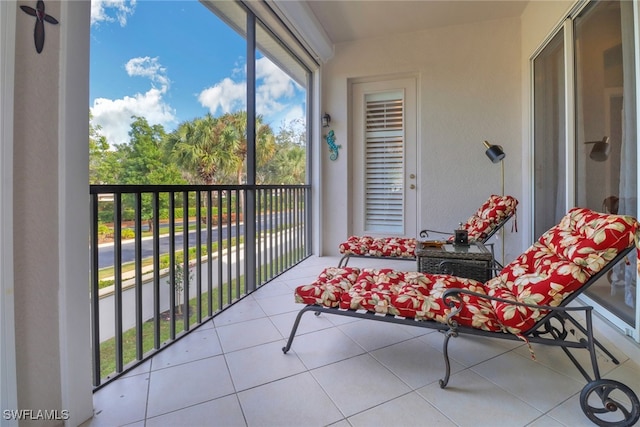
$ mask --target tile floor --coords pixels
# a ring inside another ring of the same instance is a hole
[[[516,342],[467,336],[452,339],[448,350],[452,361],[452,375],[447,389],[441,389],[438,384],[444,369],[441,334],[428,329],[361,320],[340,316],[305,314],[291,349],[286,355],[281,351],[297,313],[302,306],[293,302],[293,289],[300,284],[310,283],[324,267],[337,265],[337,257],[311,257],[124,376],[94,393],[95,416],[82,427],[129,425],[140,426],[349,426],[593,426],[580,409],[579,394],[586,381],[559,348],[534,345],[537,362],[531,359],[526,345]],[[640,396],[640,347],[597,319],[598,338],[623,362],[616,367],[604,354],[599,355],[602,377],[623,381]],[[353,259],[350,264],[364,267],[379,266],[380,260]],[[384,265],[406,270],[414,267],[404,260]],[[583,349],[580,356],[589,356]]]

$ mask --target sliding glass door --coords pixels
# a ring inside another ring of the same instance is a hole
[[[574,20],[575,53],[575,86],[576,104],[575,129],[576,205],[607,212],[637,216],[637,146],[635,80],[632,3],[627,1],[597,2],[585,8]],[[608,277],[602,279],[588,290],[587,294],[604,308],[633,328],[636,323],[636,256],[633,252],[627,261],[620,262]]]
[[[535,118],[534,129],[534,156],[535,160],[534,183],[534,204],[535,208],[534,229],[534,235],[536,239],[559,221],[566,212],[566,123],[565,96],[564,31],[560,30],[546,46],[534,61],[534,114]]]
[[[564,26],[545,46],[533,60],[534,84],[534,140],[535,172],[534,183],[535,220],[534,229],[537,237],[557,221],[566,210],[573,206],[585,207],[602,212],[628,214],[637,217],[637,152],[635,58],[633,3],[626,1],[603,1],[590,3],[570,16]],[[638,296],[636,292],[637,269],[635,251],[627,259],[621,262],[606,276],[588,290],[585,294],[601,313],[638,340]]]

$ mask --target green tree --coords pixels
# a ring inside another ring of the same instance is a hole
[[[304,184],[306,179],[306,140],[305,129],[297,119],[288,123],[284,123],[275,137],[275,152],[272,159],[258,169],[258,173],[263,182],[273,184]]]
[[[167,157],[165,147],[166,133],[161,125],[150,125],[145,118],[135,116],[129,132],[130,140],[128,144],[122,144],[117,146],[121,159],[123,171],[120,183],[127,184],[180,184],[185,183],[178,167]]]
[[[202,184],[211,185],[217,183],[218,175],[222,172],[230,169],[235,163],[234,154],[229,145],[230,135],[224,123],[208,114],[204,117],[182,123],[167,139],[171,158],[188,173],[198,178]]]
[[[166,133],[161,125],[150,125],[145,118],[135,116],[129,132],[130,139],[129,143],[118,145],[117,147],[122,169],[120,184],[146,184],[150,185],[171,184],[185,184],[186,182],[176,164],[169,160],[165,146],[166,140]],[[153,211],[151,194],[143,194],[141,212],[143,219],[148,220],[149,230],[152,230]],[[166,207],[167,201],[161,198],[161,207]],[[126,204],[132,204],[133,200],[128,200]]]
[[[247,113],[243,111],[230,114],[226,114],[220,118],[227,126],[230,145],[235,156],[235,165],[236,183],[242,184],[244,175],[246,170],[246,161],[248,148],[247,137]],[[256,136],[256,167],[259,168],[267,164],[271,159],[275,152],[275,138],[271,127],[263,122],[262,116],[257,116],[255,128]]]
[[[93,124],[93,118],[90,111],[89,144],[89,184],[116,184],[121,173],[121,165],[118,161],[118,153],[111,150],[107,140],[105,136],[101,135],[101,126]]]

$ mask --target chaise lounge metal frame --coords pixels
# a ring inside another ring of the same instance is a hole
[[[442,296],[443,302],[452,309],[445,324],[432,320],[417,320],[388,314],[384,315],[376,314],[370,311],[335,308],[311,304],[305,306],[297,315],[287,342],[282,350],[285,354],[290,350],[303,314],[310,311],[318,315],[324,313],[421,327],[438,330],[444,334],[443,353],[445,364],[445,373],[443,378],[439,380],[440,388],[446,388],[450,378],[450,364],[448,350],[448,345],[450,338],[466,334],[518,341],[524,338],[526,342],[560,347],[583,376],[587,382],[580,394],[580,404],[583,412],[591,421],[600,426],[634,426],[640,418],[640,402],[636,394],[626,385],[618,381],[602,378],[597,360],[596,348],[600,348],[615,365],[620,363],[594,336],[592,316],[593,306],[568,306],[583,292],[604,275],[615,265],[626,257],[636,247],[632,245],[620,253],[601,270],[595,274],[580,288],[565,298],[559,306],[543,306],[526,304],[473,292],[464,289],[452,288],[445,291]],[[473,295],[479,298],[548,311],[534,326],[519,335],[503,332],[492,332],[459,325],[452,318],[463,309],[462,294]],[[575,357],[571,350],[586,349],[590,354],[591,372]],[[608,422],[605,415],[618,412],[625,418],[620,421]],[[617,391],[622,392],[627,398],[628,402],[620,402],[613,394]],[[571,313],[584,312],[584,327]],[[602,405],[593,405],[594,399]]]

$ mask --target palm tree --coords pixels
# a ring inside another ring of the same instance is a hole
[[[236,156],[236,178],[238,184],[242,184],[248,147],[247,146],[247,115],[246,111],[242,111],[231,114],[229,112],[220,118],[228,127],[230,140],[227,142],[233,147],[232,149]],[[267,163],[273,156],[275,152],[275,137],[271,128],[268,124],[263,123],[263,116],[257,116],[255,129],[256,135],[256,163],[258,167]]]
[[[200,179],[203,184],[210,185],[215,184],[218,172],[231,168],[237,162],[229,144],[229,132],[224,122],[208,114],[205,117],[182,123],[169,137],[169,146],[176,162],[184,169],[191,172]]]
[[[205,185],[215,185],[218,175],[227,171],[236,164],[236,160],[229,144],[230,137],[229,130],[223,122],[207,113],[205,117],[182,123],[169,137],[169,146],[172,156],[181,167],[199,179]],[[206,203],[206,193],[202,199],[202,203]],[[206,217],[201,219],[206,222]]]
[[[306,173],[306,151],[303,147],[296,145],[292,145],[286,148],[288,149],[282,151],[280,156],[274,161],[276,168],[278,178],[285,184],[304,184]]]

